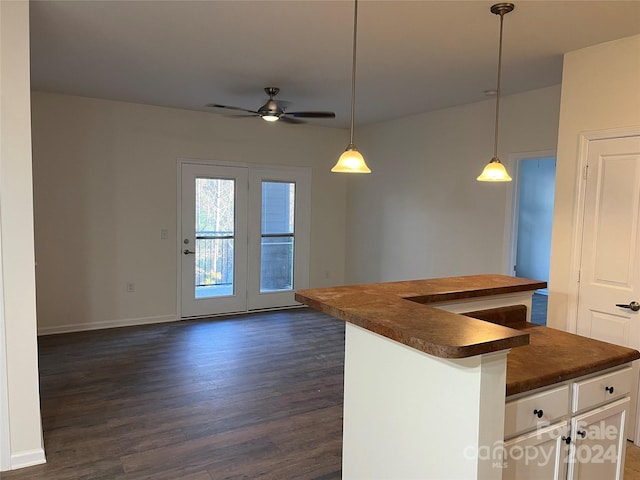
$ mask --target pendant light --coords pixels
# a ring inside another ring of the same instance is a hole
[[[364,158],[357,149],[354,143],[354,128],[355,106],[356,58],[357,26],[358,0],[355,0],[354,15],[353,42],[352,82],[351,116],[350,133],[350,140],[348,145],[345,150],[339,158],[336,164],[331,170],[332,172],[345,173],[371,173],[371,171],[365,162]]]
[[[511,12],[514,8],[514,4],[510,3],[499,3],[492,6],[490,10],[492,14],[500,15],[500,31],[499,44],[498,69],[496,95],[495,130],[494,145],[494,150],[493,157],[490,162],[486,165],[481,175],[477,177],[477,181],[496,182],[505,182],[513,180],[507,172],[504,166],[500,161],[497,154],[498,144],[500,92],[501,92],[501,75],[502,53],[503,25],[503,19],[505,14]]]

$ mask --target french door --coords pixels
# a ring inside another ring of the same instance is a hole
[[[309,169],[277,168],[181,163],[181,186],[180,283],[181,317],[202,316],[295,305],[294,290],[308,286],[310,183]]]

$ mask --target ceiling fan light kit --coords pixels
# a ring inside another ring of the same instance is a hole
[[[257,111],[260,117],[264,120],[270,122],[278,121],[284,113],[284,108],[279,107],[278,103],[274,100],[275,95],[279,94],[280,89],[275,87],[267,87],[264,89],[268,96],[269,94],[269,100],[261,107]]]
[[[512,180],[503,164],[499,160],[497,152],[498,146],[499,118],[499,112],[501,85],[502,46],[503,40],[503,21],[504,15],[512,11],[515,7],[513,3],[500,3],[492,5],[490,9],[491,13],[495,14],[500,16],[500,27],[497,82],[496,95],[495,129],[494,142],[494,152],[493,157],[490,162],[486,165],[481,175],[477,177],[477,181],[492,182],[507,182]]]

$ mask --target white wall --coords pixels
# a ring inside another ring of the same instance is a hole
[[[198,158],[229,162],[241,162],[312,167],[312,205],[310,286],[317,287],[344,283],[346,178],[330,173],[330,169],[348,142],[348,134],[343,130],[306,125],[268,124],[258,119],[231,119],[215,114],[39,92],[32,94],[33,126],[33,154],[39,332],[43,333],[172,320],[177,315],[176,284],[177,158]],[[160,229],[170,229],[169,241],[160,240]],[[135,282],[135,293],[126,293],[126,282]]]
[[[559,131],[554,216],[551,257],[549,306],[548,325],[565,330],[569,306],[576,303],[574,291],[575,283],[570,277],[573,243],[576,226],[576,191],[578,187],[578,138],[582,132],[619,128],[640,125],[640,34],[575,51],[565,55],[564,62]]]
[[[456,107],[382,123],[359,129],[356,142],[374,173],[349,179],[348,200],[347,283],[361,283],[482,273],[506,273],[509,247],[505,242],[506,185],[476,182],[476,178],[492,156],[495,99]],[[511,153],[550,150],[556,149],[560,85],[502,98],[501,104],[501,121],[499,155],[505,165]]]
[[[28,2],[1,1],[0,6],[0,244],[0,264],[2,277],[0,283],[0,342],[1,369],[0,386],[0,433],[1,471],[44,462],[39,397],[34,260],[30,111],[29,30]]]

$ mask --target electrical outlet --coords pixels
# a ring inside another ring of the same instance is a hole
[[[167,229],[161,229],[160,238],[162,240],[168,240],[169,236],[169,230]]]
[[[132,293],[135,292],[135,284],[132,282],[127,282],[126,286],[126,290],[128,293]]]

